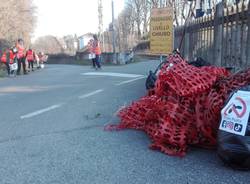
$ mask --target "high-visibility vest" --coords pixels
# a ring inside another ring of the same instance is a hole
[[[28,50],[27,53],[27,60],[30,61],[34,61],[34,54],[32,50]]]
[[[93,43],[94,47],[93,50],[96,55],[101,55],[101,49],[99,45],[99,42],[98,41],[94,41],[94,45]]]
[[[23,58],[24,56],[24,49],[25,51],[24,47],[19,44],[17,44],[17,48],[18,50],[17,54],[17,58]]]
[[[7,53],[5,52],[4,51],[1,57],[1,62],[6,63],[7,61]]]

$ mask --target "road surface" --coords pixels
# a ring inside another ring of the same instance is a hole
[[[10,78],[0,80],[0,126],[0,184],[105,184],[177,184],[197,183],[206,184],[237,184],[250,183],[250,172],[235,171],[224,166],[216,156],[216,151],[191,148],[186,157],[182,158],[168,156],[156,151],[149,150],[150,139],[142,132],[131,130],[112,132],[103,131],[103,126],[111,122],[115,123],[119,121],[114,115],[119,108],[132,102],[145,94],[145,77],[149,70],[156,67],[158,61],[148,61],[124,66],[114,66],[104,67],[102,71],[95,71],[88,66],[54,65],[47,65],[45,69],[37,71],[29,75]]]

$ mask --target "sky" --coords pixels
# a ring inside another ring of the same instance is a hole
[[[34,3],[37,8],[37,23],[36,28],[34,34],[34,39],[40,36],[51,35],[60,37],[71,34],[76,34],[79,36],[89,32],[98,32],[98,0],[34,0]],[[112,11],[111,4],[112,0],[103,0],[103,16],[104,30],[108,28],[108,24],[112,21]],[[115,18],[122,11],[124,4],[124,0],[114,0],[114,6]]]

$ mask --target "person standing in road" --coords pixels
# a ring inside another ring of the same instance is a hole
[[[21,66],[22,64],[23,69],[23,73],[26,74],[27,74],[26,70],[25,55],[24,43],[22,39],[18,39],[16,46],[17,50],[17,54],[18,66],[17,74],[20,75]]]
[[[95,55],[95,61],[94,59],[96,66],[99,68],[97,69],[101,69],[101,65],[100,61],[101,51],[100,45],[98,40],[97,35],[93,35],[94,40],[93,43],[93,51]]]
[[[30,67],[31,68],[33,72],[34,70],[34,65],[35,55],[34,51],[30,48],[26,53],[26,58],[28,62],[28,67],[30,71]]]
[[[9,49],[6,49],[6,47],[3,51],[1,58],[1,62],[6,65],[6,67],[8,75],[10,75],[10,71],[9,60],[10,56]]]

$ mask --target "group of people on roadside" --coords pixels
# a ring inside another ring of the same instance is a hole
[[[30,49],[26,50],[25,51],[24,42],[22,39],[18,39],[18,40],[15,46],[10,48],[4,48],[0,54],[0,60],[6,67],[9,76],[10,74],[11,76],[11,65],[15,63],[17,64],[17,75],[20,75],[21,70],[21,66],[22,68],[23,74],[27,74],[29,70],[30,71],[34,71],[34,64],[36,61],[37,67],[38,68],[40,68],[40,63],[42,63],[46,61],[48,57],[41,52],[40,51],[37,55],[36,53],[33,49],[29,48]],[[28,70],[27,68],[28,65]]]
[[[97,70],[97,69],[101,69],[101,51],[100,44],[98,40],[97,35],[93,35],[93,39],[90,39],[89,43],[88,44],[88,50],[91,55],[93,67],[94,68]]]

